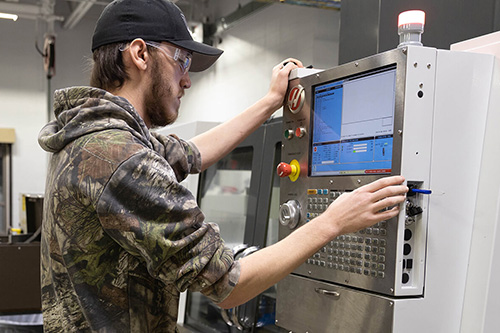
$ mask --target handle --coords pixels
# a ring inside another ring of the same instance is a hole
[[[320,294],[323,295],[329,296],[333,297],[338,298],[340,297],[340,293],[335,291],[332,291],[320,288],[315,288],[315,291]]]

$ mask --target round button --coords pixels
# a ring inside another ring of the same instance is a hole
[[[293,138],[294,132],[293,134],[293,130],[287,129],[286,131],[285,129],[284,136],[285,138],[289,140]]]
[[[292,168],[290,164],[283,162],[281,162],[277,167],[277,173],[279,177],[285,177],[289,176],[292,172]]]
[[[306,132],[305,128],[301,127],[298,127],[295,131],[295,136],[299,138],[302,138],[306,133]]]
[[[410,244],[404,244],[404,248],[403,251],[404,255],[409,255],[411,252],[411,248]]]
[[[405,229],[404,236],[404,240],[407,241],[411,239],[412,237],[412,231],[409,229]]]

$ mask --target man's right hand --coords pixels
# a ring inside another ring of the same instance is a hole
[[[408,187],[403,185],[404,179],[402,176],[394,176],[380,179],[369,184],[363,186],[351,192],[345,193],[335,200],[320,217],[323,223],[331,224],[331,235],[334,237],[341,234],[352,233],[382,221],[395,217],[399,212],[399,204],[405,200]]]

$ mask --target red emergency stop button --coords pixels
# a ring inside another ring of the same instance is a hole
[[[279,177],[285,177],[289,176],[292,172],[292,168],[290,164],[283,162],[281,162],[277,167],[277,173]]]
[[[293,159],[290,163],[290,164],[283,162],[279,163],[277,167],[277,173],[279,177],[287,177],[287,176],[294,182],[298,179],[300,172],[300,166],[297,160]]]

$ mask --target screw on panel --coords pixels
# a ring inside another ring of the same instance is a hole
[[[309,272],[307,273],[311,275],[313,273],[311,271],[307,271]]]
[[[420,83],[419,86],[420,89],[424,88],[423,87],[423,83]]]
[[[416,62],[412,65],[416,68],[418,65],[418,63]]]
[[[431,64],[429,62],[427,65],[428,70],[429,69],[431,68]]]
[[[358,61],[357,63],[356,61],[355,66],[358,67],[359,65]]]
[[[361,183],[361,179],[358,179],[357,182],[359,185]]]
[[[403,133],[403,131],[402,130],[398,130],[398,134],[401,136]]]
[[[407,49],[405,46],[402,50],[402,53],[406,55],[407,53]]]
[[[393,302],[389,302],[389,306],[392,307],[394,303]]]
[[[393,288],[390,288],[390,291],[391,293],[395,291],[394,290]]]
[[[330,180],[330,184],[333,184],[335,182],[332,180]]]
[[[315,75],[317,76],[315,77],[320,78],[320,75],[318,74]]]

